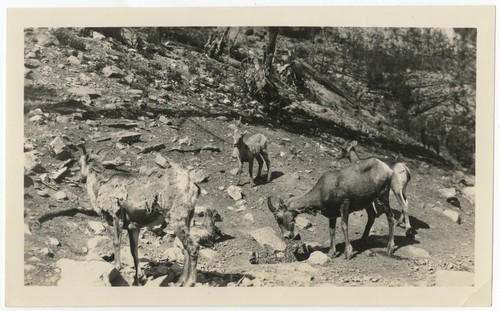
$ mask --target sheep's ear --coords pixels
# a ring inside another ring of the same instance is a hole
[[[279,208],[285,211],[287,210],[287,207],[283,199],[280,198],[279,201]]]
[[[355,140],[351,142],[350,146],[353,147],[357,146],[358,142]]]
[[[249,133],[248,132],[247,130],[246,130],[244,130],[242,134],[244,135]]]

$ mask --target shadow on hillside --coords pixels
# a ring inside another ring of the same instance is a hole
[[[308,114],[303,111],[299,113],[287,111],[283,111],[279,119],[271,116],[267,117],[248,115],[244,115],[244,122],[248,124],[278,127],[292,133],[327,141],[319,134],[325,134],[346,139],[356,139],[361,145],[384,149],[411,158],[425,161],[442,168],[449,169],[453,167],[452,163],[419,145],[396,142],[383,136],[371,137],[358,130],[347,128],[327,119]],[[136,107],[127,107],[112,109],[106,109],[84,105],[81,101],[67,100],[62,102],[33,105],[25,108],[25,113],[34,108],[40,108],[45,112],[57,112],[63,114],[69,114],[80,111],[84,119],[96,120],[104,116],[108,118],[116,118],[137,119],[137,117],[152,114],[156,117],[163,115],[179,118],[205,117],[210,118],[225,117],[229,120],[236,120],[241,116],[241,111],[229,107],[225,110],[219,108],[218,110],[205,108],[195,103],[185,109],[152,106],[140,109]],[[220,141],[227,140],[211,132],[200,124],[193,122],[200,129]],[[30,95],[36,97],[38,93]]]

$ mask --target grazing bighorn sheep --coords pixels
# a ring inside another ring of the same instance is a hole
[[[426,129],[427,128],[423,127],[420,132],[421,136],[420,137],[424,147],[426,150],[430,150],[431,146],[435,151],[439,157],[439,148],[440,142],[438,137],[433,135],[430,135],[426,134]]]
[[[409,219],[408,204],[406,193],[407,186],[411,179],[411,173],[408,167],[403,163],[399,162],[393,165],[393,173],[391,179],[391,188],[399,204],[402,208],[402,212],[400,217],[397,221],[398,225],[402,224],[404,219],[405,224],[406,234],[408,236],[412,235],[413,233]],[[352,164],[362,160],[367,160],[365,159],[361,159],[355,147],[357,146],[357,140],[344,143],[337,159],[338,160],[345,158],[349,159]]]
[[[242,167],[244,162],[249,162],[249,171],[251,182],[251,187],[254,187],[253,170],[253,162],[254,158],[257,159],[258,165],[259,165],[257,177],[259,177],[261,173],[264,161],[266,162],[267,170],[267,182],[269,182],[271,175],[270,162],[267,150],[267,138],[263,135],[258,133],[251,136],[244,142],[244,136],[247,132],[246,131],[242,132],[236,127],[233,137],[233,144],[237,151],[238,167],[238,173],[237,171],[238,178],[237,185],[241,184],[240,183]]]
[[[296,216],[301,213],[314,213],[319,212],[329,219],[330,247],[329,256],[334,258],[337,254],[335,243],[335,235],[336,219],[340,216],[342,221],[341,225],[345,240],[345,255],[347,259],[352,258],[353,253],[349,238],[348,227],[348,221],[349,213],[365,209],[369,217],[361,239],[364,243],[368,237],[377,213],[384,212],[387,216],[389,227],[389,239],[387,250],[389,256],[395,250],[394,237],[394,217],[389,204],[389,191],[391,182],[392,170],[380,160],[372,158],[360,161],[342,169],[338,172],[329,171],[322,175],[314,187],[306,194],[298,198],[292,198],[286,205],[282,199],[279,200],[279,208],[275,208],[272,203],[271,197],[268,197],[268,206],[275,218],[285,238],[290,239],[295,237],[294,228]],[[381,204],[378,211],[373,208],[371,203],[378,199]]]
[[[140,229],[144,227],[150,227],[167,222],[171,224],[176,235],[181,241],[185,250],[183,270],[178,285],[183,286],[193,286],[196,281],[196,268],[199,248],[189,235],[189,226],[194,213],[195,203],[199,195],[199,187],[191,181],[188,172],[175,163],[171,163],[171,167],[166,170],[160,169],[154,169],[147,173],[125,173],[117,171],[105,171],[102,165],[102,158],[87,153],[81,145],[84,152],[80,159],[82,179],[86,178],[87,190],[91,204],[96,212],[112,220],[114,231],[113,243],[115,252],[115,267],[121,269],[120,255],[121,235],[122,228],[127,229],[129,236],[131,253],[134,261],[135,274],[134,279],[134,285],[139,285],[139,273],[138,242]]]

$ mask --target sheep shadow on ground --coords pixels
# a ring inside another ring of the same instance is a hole
[[[388,236],[384,235],[370,235],[365,242],[360,239],[351,241],[351,244],[353,248],[353,257],[363,253],[368,250],[372,253],[369,254],[377,254],[388,255],[386,251],[388,240]],[[395,247],[395,251],[406,246],[415,244],[419,244],[420,242],[414,239],[401,236],[394,236]],[[345,242],[337,244],[336,249],[339,253],[338,257],[339,256],[343,256],[345,249]],[[400,256],[392,254],[391,256],[396,258]]]
[[[256,185],[266,184],[267,182],[267,175],[265,174],[261,174],[261,175],[257,177],[254,181]],[[269,183],[279,178],[284,175],[284,173],[279,171],[272,171],[271,174]]]
[[[430,225],[427,223],[415,217],[410,215],[409,217],[410,223],[412,227],[414,230],[423,229],[430,229]],[[393,212],[395,219],[399,219],[402,213],[401,211],[393,209]],[[404,223],[399,225],[400,227],[404,228]]]
[[[145,284],[147,287],[147,283],[162,278],[155,283],[160,287],[170,287],[175,286],[175,282],[179,280],[180,276],[179,272],[176,273],[172,267],[177,264],[164,261],[157,262],[151,261],[144,270],[145,277],[149,277],[149,280]],[[207,283],[211,286],[215,286],[219,287],[228,286],[229,283],[239,284],[245,277],[253,281],[254,277],[250,275],[237,273],[223,273],[197,270],[197,282],[202,283]]]

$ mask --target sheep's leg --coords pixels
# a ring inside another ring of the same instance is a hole
[[[243,164],[243,162],[238,157],[238,163],[237,180],[237,184],[235,185],[239,186],[240,184],[241,175]]]
[[[408,202],[404,193],[402,189],[399,194],[395,195],[398,202],[402,209],[401,215],[400,216],[397,222],[397,224],[401,224],[404,220],[405,225],[406,233],[407,236],[411,236],[413,235],[413,231],[410,223],[409,216],[408,206]]]
[[[330,248],[328,254],[329,257],[331,258],[335,258],[338,254],[337,250],[336,252],[335,237],[336,225],[337,217],[332,217],[334,218],[329,218],[329,223],[330,243]]]
[[[256,178],[259,178],[260,177],[263,165],[263,161],[264,162],[261,155],[259,153],[256,157],[258,164],[258,172],[256,176]]]
[[[249,173],[250,177],[251,187],[254,187],[253,170],[253,159],[250,159],[249,162]]]
[[[117,270],[121,270],[121,259],[120,255],[121,239],[122,229],[118,215],[113,215],[113,229],[114,237],[113,235],[114,256],[115,267]]]
[[[371,228],[373,224],[376,217],[376,216],[374,208],[375,201],[374,201],[366,207],[367,217],[367,221],[363,234],[361,238],[362,243],[364,246],[369,236]]]
[[[345,240],[345,255],[346,259],[351,259],[353,255],[353,251],[352,246],[350,242],[348,230],[349,205],[350,203],[348,199],[345,199],[341,206],[340,210],[341,216],[341,225]]]
[[[134,281],[133,285],[139,285],[139,265],[138,248],[138,244],[140,228],[136,228],[135,226],[129,225],[128,234],[129,236],[130,248],[134,263],[135,272]]]
[[[185,223],[178,225],[175,231],[176,236],[178,237],[182,244],[184,249],[184,259],[183,270],[180,278],[177,284],[179,286],[194,286],[196,282],[196,276],[197,272],[196,270],[198,255],[199,247],[197,243],[195,243],[189,234],[189,227]]]
[[[385,213],[387,217],[389,228],[389,239],[387,248],[387,252],[389,256],[395,251],[394,235],[395,219],[391,208],[390,208],[389,204],[388,191],[387,194],[380,198],[381,203],[385,205],[387,207],[385,211]]]
[[[267,151],[264,151],[261,153],[264,160],[266,164],[267,168],[267,182],[269,182],[271,177],[271,174],[270,161],[268,157]]]

